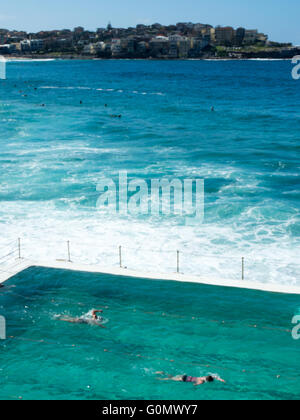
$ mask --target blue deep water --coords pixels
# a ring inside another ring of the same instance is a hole
[[[125,264],[130,268],[146,268],[153,271],[159,264],[161,271],[174,271],[177,249],[181,251],[182,272],[232,279],[241,279],[241,257],[246,257],[246,276],[250,280],[296,284],[299,279],[299,206],[300,194],[299,171],[300,83],[291,78],[292,64],[288,61],[121,61],[111,61],[64,61],[7,63],[7,81],[0,81],[0,218],[3,246],[21,236],[26,249],[25,256],[37,259],[66,257],[65,241],[71,240],[74,259],[86,262],[118,264],[118,246],[123,244]],[[200,178],[205,180],[205,215],[204,224],[188,227],[180,217],[168,216],[156,217],[149,215],[124,217],[95,209],[100,194],[96,189],[99,180],[105,177],[117,180],[119,171],[128,171],[128,179]],[[110,115],[123,115],[120,119]]]
[[[183,273],[241,281],[241,258],[245,257],[245,277],[248,281],[299,285],[300,205],[299,159],[300,145],[300,82],[292,79],[290,61],[64,61],[8,62],[6,80],[0,80],[0,257],[15,252],[17,238],[21,238],[23,257],[36,261],[68,258],[66,242],[70,241],[72,261],[79,263],[118,266],[119,246],[123,247],[123,263],[127,268],[173,273],[176,269],[176,251],[180,250],[180,269]],[[232,398],[299,398],[298,343],[291,338],[291,320],[300,308],[298,297],[167,282],[156,282],[38,269],[31,269],[10,280],[0,292],[0,314],[7,317],[9,340],[0,343],[1,367],[0,398],[183,398]],[[129,179],[200,178],[205,180],[205,215],[203,224],[186,225],[182,217],[172,215],[116,215],[96,207],[99,196],[96,185],[105,177],[117,180],[119,171],[127,171]],[[197,375],[216,373],[225,378],[228,383],[195,389],[186,385],[157,381],[156,372]],[[79,316],[100,305],[108,307],[106,329],[60,322],[58,315]],[[12,268],[16,254],[0,261],[2,273]]]

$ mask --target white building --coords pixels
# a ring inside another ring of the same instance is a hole
[[[31,51],[37,51],[42,50],[44,45],[44,41],[39,39],[32,39],[34,40],[30,40],[30,47]]]
[[[34,39],[30,40],[26,39],[20,42],[21,51],[26,52],[34,51],[38,51],[42,50],[44,45],[44,41],[39,39]]]
[[[247,30],[247,29],[245,30],[244,43],[248,44],[252,44],[256,42],[258,39],[258,30]]]
[[[168,55],[169,51],[169,38],[167,37],[162,36],[158,36],[156,37],[151,39],[149,45],[151,52],[151,54],[157,57],[165,56]]]
[[[117,57],[121,55],[122,53],[122,49],[121,40],[119,39],[113,39],[111,45],[111,49],[112,55],[113,57]]]
[[[85,45],[83,49],[83,54],[90,55],[94,55],[96,53],[95,44],[87,44],[89,45]]]
[[[189,50],[191,49],[191,42],[190,38],[181,36],[179,35],[171,35],[170,37],[169,35],[170,46],[170,50],[175,53],[175,44],[177,48],[177,55],[179,58],[183,58],[188,57]]]
[[[24,52],[31,51],[31,49],[30,40],[24,40],[20,42],[21,47],[21,51]]]
[[[268,35],[261,33],[259,33],[257,39],[257,41],[264,43],[267,43],[268,41]]]
[[[95,47],[96,52],[104,52],[105,50],[106,45],[105,43],[101,41],[102,42],[96,42],[98,43],[94,44],[94,49]]]

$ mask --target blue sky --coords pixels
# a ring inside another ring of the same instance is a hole
[[[72,28],[80,25],[92,30],[106,26],[109,20],[115,27],[134,26],[138,23],[150,24],[157,22],[164,24],[169,24],[184,21],[207,23],[214,25],[230,25],[235,27],[242,26],[252,29],[256,29],[269,34],[272,40],[285,42],[290,41],[300,46],[300,30],[298,21],[300,14],[300,0],[292,0],[194,0],[115,0],[110,2],[106,0],[51,0],[47,1],[39,0],[12,0],[8,2],[2,2],[0,12],[0,27],[10,29],[21,29],[29,31],[37,31],[43,29],[53,29]]]

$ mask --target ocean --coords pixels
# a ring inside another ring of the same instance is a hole
[[[225,280],[241,280],[241,259],[245,258],[245,280],[299,286],[300,203],[299,161],[300,83],[291,77],[292,64],[288,61],[144,61],[124,60],[65,61],[8,62],[6,81],[0,80],[0,220],[1,226],[0,257],[15,252],[17,239],[21,238],[22,256],[35,261],[68,258],[66,241],[70,241],[71,259],[77,263],[115,266],[119,265],[119,246],[123,246],[123,265],[131,269],[147,271],[176,272],[176,251],[180,250],[180,272]],[[222,368],[228,361],[229,379],[235,383],[235,395],[247,398],[258,396],[252,386],[255,376],[240,379],[242,370],[261,368],[262,380],[258,389],[268,398],[296,397],[299,384],[291,379],[279,386],[272,376],[288,370],[290,379],[297,365],[296,345],[289,332],[283,339],[281,329],[290,330],[292,316],[298,313],[298,298],[219,288],[192,285],[116,279],[35,269],[10,280],[20,298],[13,294],[14,288],[0,291],[0,314],[8,314],[9,334],[19,338],[33,338],[33,342],[14,339],[0,346],[4,364],[2,376],[9,385],[1,389],[0,397],[54,397],[63,396],[96,398],[163,397],[182,396],[182,386],[175,384],[168,389],[155,379],[155,370],[163,370],[170,374],[190,372],[184,363],[213,364],[212,370],[224,376]],[[205,180],[205,215],[203,224],[187,226],[182,217],[145,215],[125,216],[97,209],[97,185],[103,177],[117,179],[120,171],[127,171],[130,179],[200,178]],[[61,313],[82,315],[99,304],[107,303],[113,311],[106,331],[59,324],[55,316]],[[124,352],[177,360],[179,364],[150,362],[144,365],[125,358],[118,389],[118,370],[104,372],[102,362],[113,367]],[[70,386],[65,387],[61,377],[57,383],[52,375],[64,363],[60,353],[64,347],[70,359]],[[253,329],[245,342],[239,321],[276,329],[268,335]],[[227,314],[237,329],[214,330],[208,323],[208,316],[221,321]],[[90,350],[89,344],[80,341],[84,330],[94,346],[95,335],[102,342],[98,354],[92,354],[89,363],[84,350]],[[42,339],[52,342],[43,346],[51,362],[34,380],[33,372],[40,366]],[[156,315],[164,312],[182,316],[179,321],[145,315],[149,310],[148,293]],[[188,397],[205,396],[212,399],[216,394],[208,390],[198,393],[185,387]],[[81,345],[76,364],[67,349],[69,344]],[[255,356],[255,350],[266,339],[267,353]],[[279,342],[287,346],[286,361],[277,359],[281,353]],[[220,397],[234,396],[227,388],[219,384]],[[145,388],[133,391],[144,374],[147,378]],[[112,353],[102,360],[105,345],[111,345]],[[71,378],[77,374],[79,382],[71,393]],[[58,294],[58,308],[52,308],[52,295]],[[191,374],[204,374],[208,369],[198,367]],[[104,374],[105,381],[98,390],[95,384]],[[39,383],[50,379],[49,387],[40,388]],[[204,318],[194,327],[192,316]],[[55,333],[64,337],[49,337],[51,325]],[[13,380],[13,373],[20,366],[19,377]],[[3,269],[14,263],[12,255]],[[221,307],[220,296],[224,298],[225,313]],[[139,334],[145,323],[145,338]],[[144,313],[133,317],[133,309]],[[164,342],[160,347],[160,338],[167,332]],[[129,372],[130,382],[126,382],[126,368]],[[29,379],[20,386],[25,373]],[[28,366],[20,354],[28,356]],[[166,288],[171,290],[169,302]],[[191,304],[193,292],[197,297]]]

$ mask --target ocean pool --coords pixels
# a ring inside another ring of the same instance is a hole
[[[0,289],[0,315],[6,316],[8,340],[0,341],[1,375],[0,399],[164,399],[298,399],[300,388],[298,368],[300,362],[299,341],[293,340],[291,333],[293,316],[300,313],[300,297],[296,296],[168,281],[159,281],[39,268],[31,268],[6,282],[5,287]],[[217,383],[196,387],[189,384],[158,381],[157,371],[163,371],[167,374],[186,374],[196,376],[217,374],[226,380],[226,384]],[[62,316],[80,316],[98,307],[104,307],[105,329],[95,326],[64,323],[58,319]]]

